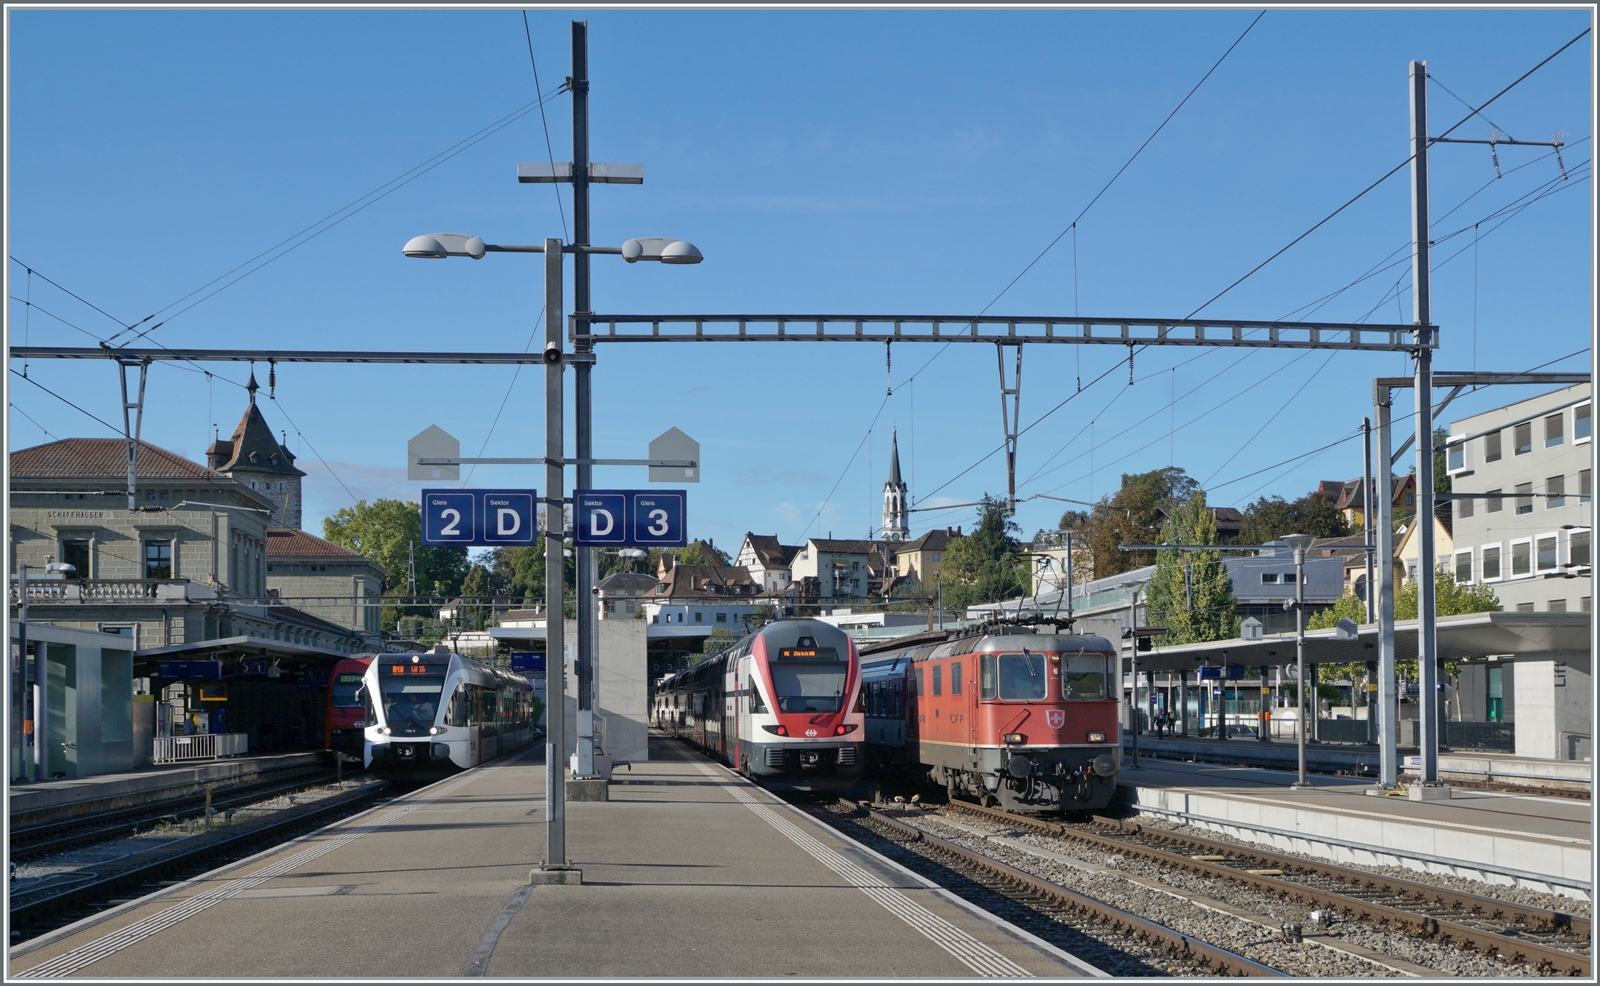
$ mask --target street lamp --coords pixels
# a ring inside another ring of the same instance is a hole
[[[1314,536],[1302,534],[1287,534],[1279,538],[1292,550],[1296,569],[1296,589],[1293,603],[1296,614],[1297,693],[1297,723],[1298,775],[1297,780],[1292,786],[1296,788],[1310,787],[1306,773],[1307,705],[1305,691],[1307,681],[1304,654],[1305,632],[1304,604],[1305,552],[1315,540]],[[1315,710],[1316,697],[1312,696],[1310,707]]]
[[[565,244],[550,237],[541,245],[488,244],[479,236],[457,233],[432,233],[410,238],[401,250],[405,256],[420,259],[470,258],[478,261],[488,252],[545,254],[546,336],[546,485],[549,490],[545,539],[547,572],[561,571],[563,551],[564,447],[564,394],[562,337],[563,307],[563,253],[577,254],[579,281],[578,311],[587,315],[587,254],[617,254],[630,263],[645,260],[673,264],[696,264],[704,257],[692,243],[661,237],[634,238],[616,247]],[[565,847],[565,715],[561,697],[565,692],[562,578],[547,579],[546,622],[547,692],[556,699],[547,703],[546,778],[546,861],[534,875],[562,883],[570,873]],[[593,569],[591,549],[577,549],[578,687],[577,760],[574,777],[594,777],[592,666],[591,582]],[[579,487],[586,485],[588,447],[586,366],[577,370]],[[587,237],[586,222],[579,230],[580,239]]]

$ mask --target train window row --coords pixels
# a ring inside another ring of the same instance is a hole
[[[532,716],[532,692],[509,689],[498,690],[461,682],[452,695],[444,723],[448,726],[481,726],[529,720]]]
[[[980,698],[985,701],[1044,701],[1050,693],[1046,654],[1026,652],[1021,653],[985,654],[979,656],[979,678]],[[1075,654],[1061,656],[1061,699],[1086,701],[1105,700],[1110,693],[1115,657],[1102,654]],[[864,688],[867,715],[900,718],[905,712],[901,679],[867,682]],[[943,697],[946,673],[944,664],[929,661],[925,666],[914,666],[909,675],[913,696]],[[951,661],[948,673],[949,693],[952,697],[962,695],[964,671],[963,661]]]

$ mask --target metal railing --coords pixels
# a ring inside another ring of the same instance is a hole
[[[248,749],[248,733],[221,733],[217,734],[201,734],[155,737],[154,742],[152,763],[163,763],[215,759],[222,757],[243,755]]]

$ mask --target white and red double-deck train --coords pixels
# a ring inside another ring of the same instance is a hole
[[[534,692],[527,679],[442,650],[424,653],[376,655],[360,678],[360,698],[364,709],[363,730],[364,765],[380,772],[393,772],[408,776],[448,772],[472,767],[525,746],[534,736]]]
[[[661,681],[652,708],[657,727],[695,744],[751,778],[776,787],[807,791],[835,791],[851,787],[860,776],[863,729],[860,662],[853,640],[840,629],[813,619],[786,619],[770,623],[696,665]]]
[[[1112,795],[1120,762],[1119,701],[1120,659],[1112,642],[1097,636],[1037,632],[1031,627],[999,627],[958,635],[926,634],[869,648],[862,661],[866,700],[866,752],[877,762],[923,771],[952,796],[965,795],[1013,809],[1083,811],[1106,807]]]

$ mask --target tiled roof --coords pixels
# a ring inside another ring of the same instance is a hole
[[[796,553],[800,550],[800,546],[790,546],[780,544],[776,535],[757,535],[747,532],[746,537],[763,568],[789,568]]]
[[[295,457],[274,438],[251,394],[252,399],[230,439],[216,441],[208,451],[208,457],[219,471],[248,470],[295,476],[307,475],[292,464]]]
[[[126,441],[120,439],[70,438],[12,452],[8,461],[12,478],[49,479],[101,479],[126,482]],[[185,479],[227,480],[218,473],[172,452],[140,441],[137,462],[137,475],[140,480]]]
[[[605,591],[644,591],[652,588],[660,581],[654,576],[640,573],[620,572],[611,575],[597,583],[596,588]]]
[[[943,551],[956,536],[947,529],[934,529],[911,541],[895,545],[895,553],[902,553],[924,551]]]
[[[269,558],[288,558],[297,557],[365,559],[364,555],[305,532],[289,528],[272,528],[267,531],[267,554]]]
[[[841,554],[867,554],[875,542],[864,540],[822,539],[812,538],[808,542],[815,545],[819,551]]]
[[[720,597],[735,595],[753,595],[758,588],[745,567],[737,566],[679,564],[671,569],[649,594],[654,597],[680,598],[713,595]]]

